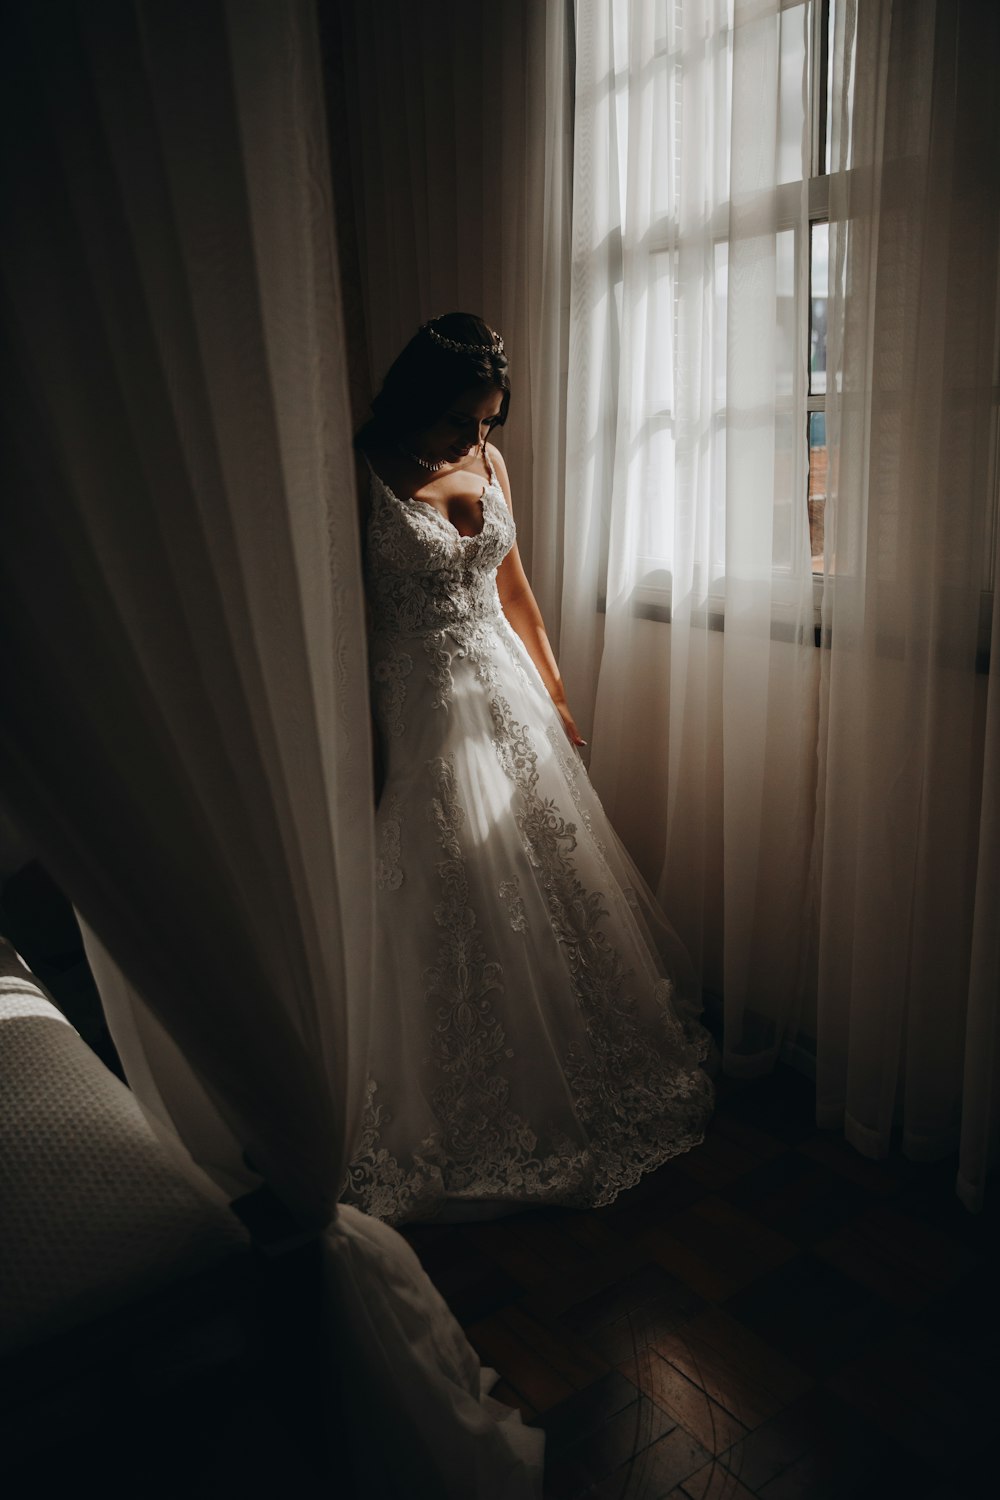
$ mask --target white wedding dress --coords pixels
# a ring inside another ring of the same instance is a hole
[[[377,939],[369,1084],[362,1141],[350,1169],[344,1199],[390,1222],[490,1215],[521,1204],[603,1205],[650,1170],[700,1141],[712,1106],[712,1086],[702,1066],[709,1044],[690,991],[686,956],[610,826],[537,671],[499,606],[495,571],[514,541],[514,522],[492,473],[482,497],[482,530],[465,538],[429,503],[399,500],[373,471],[366,562],[375,710],[386,751],[386,780],[376,819]]]

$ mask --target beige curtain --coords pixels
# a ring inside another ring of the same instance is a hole
[[[505,338],[514,393],[509,422],[498,436],[511,476],[519,545],[550,629],[557,632],[561,562],[564,402],[570,182],[572,18],[568,0],[505,0],[501,8],[484,0],[429,0],[416,6],[406,0],[349,0],[332,6],[321,0],[335,77],[342,80],[341,130],[350,160],[335,163],[339,202],[349,194],[357,237],[362,313],[371,379],[376,386],[394,357],[425,319],[453,309],[478,313]]]
[[[975,1208],[996,1152],[1000,989],[995,649],[997,376],[995,347],[998,225],[997,9],[975,0],[837,0],[832,67],[828,393],[830,472],[820,651],[813,645],[814,594],[804,493],[807,468],[805,420],[810,148],[806,104],[814,34],[810,7],[785,0],[693,0],[654,7],[629,0],[583,0],[576,6],[572,247],[560,657],[578,718],[592,727],[591,772],[612,818],[723,1005],[727,1071],[762,1072],[783,1052],[817,1068],[818,1118],[876,1156],[898,1138],[909,1156],[934,1159],[960,1149],[959,1194]]]
[[[853,104],[833,120],[830,283],[830,515],[827,543],[817,839],[818,949],[818,1110],[821,1124],[839,1125],[866,1154],[883,1155],[898,1126],[905,1154],[926,1161],[960,1150],[959,1193],[970,1207],[979,1207],[997,1136],[1000,905],[996,592],[996,300],[1000,206],[1000,125],[995,84],[1000,60],[1000,16],[994,6],[970,0],[889,4],[842,3],[834,64],[845,79],[853,68]]]
[[[372,933],[371,785],[363,608],[342,333],[315,17],[308,3],[123,3],[9,6],[2,66],[2,527],[0,613],[4,663],[0,755],[2,793],[94,933],[103,976],[133,1028],[137,1086],[162,1129],[176,1124],[194,1155],[234,1186],[252,1163],[307,1229],[324,1230],[329,1356],[349,1397],[353,1454],[330,1453],[330,1486],[360,1493],[515,1497],[538,1492],[541,1436],[496,1423],[476,1358],[399,1235],[335,1204],[362,1108]],[[175,1088],[177,1058],[198,1089]]]

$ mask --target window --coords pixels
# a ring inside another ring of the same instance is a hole
[[[683,459],[677,436],[679,404],[687,394],[674,384],[693,377],[683,361],[692,325],[701,372],[712,371],[702,390],[711,395],[712,417],[699,437],[711,467],[697,500],[683,508],[653,488],[647,505],[635,509],[629,541],[639,566],[633,608],[646,617],[670,620],[676,588],[697,593],[696,607],[721,629],[734,519],[727,511],[727,465],[744,461],[740,440],[758,411],[743,385],[735,396],[729,378],[733,341],[741,357],[763,329],[774,364],[774,386],[761,396],[773,402],[773,450],[764,455],[763,468],[773,463],[772,568],[776,628],[796,617],[809,558],[819,607],[827,476],[826,387],[829,185],[834,137],[839,147],[845,113],[834,97],[839,0],[779,0],[778,12],[749,16],[734,33],[732,7],[721,1],[717,28],[699,53],[674,22],[665,26],[652,52],[648,75],[663,96],[657,111],[660,170],[652,179],[647,224],[626,234],[626,247],[640,248],[650,265],[645,309],[648,326],[660,329],[658,358],[646,358],[643,432],[655,474],[670,470]],[[752,143],[741,159],[737,187],[732,158],[744,144],[730,137],[733,88],[742,87],[745,116],[747,79],[771,78],[777,95],[764,111],[776,150],[755,187]],[[734,235],[753,241],[755,201],[774,246],[766,282],[774,313],[747,314],[748,256],[739,257],[740,311],[733,316]],[[695,99],[711,91],[720,105],[705,166],[693,168],[683,140],[687,89]],[[698,180],[687,201],[700,194],[714,251],[710,269],[699,236],[703,228],[688,206],[686,231],[679,197],[685,169]],[[696,281],[691,266],[702,269],[708,299],[681,315],[682,299]],[[734,36],[739,35],[744,72],[737,85],[732,78]],[[684,574],[683,555],[697,550],[697,569]],[[626,67],[615,72],[620,92],[629,87]],[[625,137],[625,105],[619,103],[619,135]],[[624,194],[624,165],[617,186]],[[640,123],[650,118],[635,107]]]
[[[824,564],[824,513],[827,494],[826,383],[827,287],[828,257],[828,225],[825,220],[810,221],[810,270],[809,274],[810,294],[808,329],[809,348],[808,359],[809,378],[806,416],[808,461],[807,508],[813,573],[822,573]]]
[[[586,107],[596,112],[604,87],[612,96],[603,136],[589,130],[586,183],[592,189],[579,256],[589,378],[597,455],[615,455],[594,487],[601,499],[590,516],[597,588],[647,619],[692,619],[724,630],[727,600],[749,599],[762,618],[770,609],[772,638],[807,639],[810,601],[817,624],[827,565],[845,577],[864,563],[865,537],[857,527],[842,530],[836,566],[831,562],[827,518],[831,471],[827,403],[839,360],[840,327],[829,327],[829,288],[847,275],[844,212],[853,211],[855,160],[855,26],[860,11],[848,0],[773,0],[771,5],[735,7],[727,0],[698,7],[693,30],[682,0],[648,9],[609,0],[609,12],[626,32],[609,66],[602,52]],[[1000,338],[998,334],[991,442],[993,465],[984,539],[983,614],[986,640],[1000,489]],[[881,511],[887,556],[901,516],[884,503]],[[892,402],[880,440],[887,461],[894,438]],[[853,443],[844,460],[865,461],[860,445]]]
[[[808,384],[805,413],[808,472],[805,501],[807,509],[813,574],[822,574],[824,566],[824,516],[827,493],[828,457],[826,425],[828,260],[829,246],[829,175],[834,169],[832,111],[837,105],[850,103],[834,99],[834,76],[837,47],[837,0],[811,0],[809,79],[810,107],[810,134],[808,314],[801,333],[807,342]]]

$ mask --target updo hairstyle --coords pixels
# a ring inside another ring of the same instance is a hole
[[[461,394],[476,386],[496,388],[502,393],[501,409],[491,427],[505,424],[511,399],[508,360],[492,330],[476,315],[454,312],[433,319],[419,330],[395,359],[371,405],[372,419],[360,430],[355,444],[363,448],[380,439],[393,441],[399,433],[426,430],[442,417]],[[455,344],[480,346],[472,351],[451,349],[431,335],[432,327],[435,334]]]

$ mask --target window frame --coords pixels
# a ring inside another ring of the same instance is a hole
[[[807,287],[803,306],[798,312],[800,352],[804,344],[805,389],[792,393],[796,419],[804,429],[806,465],[798,500],[792,497],[793,521],[809,530],[809,423],[815,413],[827,414],[826,393],[811,391],[812,269],[813,229],[818,224],[830,224],[830,182],[833,171],[829,148],[829,125],[832,80],[831,31],[836,22],[836,0],[780,0],[778,10],[785,12],[807,4],[808,149],[806,163],[809,176],[777,185],[774,192],[776,230],[794,232],[795,283]],[[989,498],[984,529],[984,570],[980,599],[980,622],[976,672],[989,671],[993,603],[996,584],[994,569],[1000,521],[1000,264],[998,260],[997,316],[991,417]],[[635,617],[666,623],[671,621],[672,579],[669,568],[654,569],[636,582],[632,596],[632,612]],[[772,639],[792,640],[797,637],[788,592],[798,594],[799,585],[790,570],[776,566],[772,573]],[[725,595],[710,591],[694,619],[710,630],[725,631]],[[824,593],[834,580],[827,572],[825,567],[811,574],[815,646],[823,645],[821,625]],[[649,244],[650,253],[678,253],[676,226],[665,218]],[[711,232],[714,243],[729,243],[728,212],[721,205]],[[801,246],[803,190],[806,194],[805,247]],[[721,411],[712,415],[713,429],[725,418]],[[801,254],[807,257],[804,279],[801,273]],[[604,613],[606,600],[601,598],[597,607]],[[672,413],[661,414],[670,421]]]
[[[811,411],[825,411],[825,396],[814,397],[809,390],[809,344],[811,333],[811,245],[813,224],[829,219],[829,181],[826,167],[829,72],[829,32],[831,0],[780,0],[778,8],[781,13],[806,5],[806,67],[809,84],[807,176],[778,184],[772,189],[776,231],[793,233],[794,285],[802,286],[801,255],[807,256],[804,306],[797,310],[800,370],[802,342],[806,348],[804,389],[794,389],[789,400],[796,424],[805,426],[806,471],[798,502],[793,494],[788,497],[793,510],[792,524],[808,528],[808,424]],[[658,582],[655,570],[636,582],[632,597],[632,612],[636,617],[670,623],[672,580],[669,569],[660,569]],[[775,566],[772,573],[772,638],[792,640],[796,635],[788,593],[799,594],[792,569]],[[725,593],[710,591],[696,617],[710,630],[724,631]],[[676,254],[678,250],[676,226],[667,216],[661,221],[660,232],[650,235],[649,254]],[[818,644],[825,573],[812,573],[814,632]],[[711,234],[714,244],[729,243],[728,205],[719,205]],[[802,192],[807,194],[806,243],[802,246]],[[724,410],[712,414],[713,429],[724,421]],[[606,606],[602,597],[598,608],[603,612]],[[662,414],[669,420],[673,413]]]

